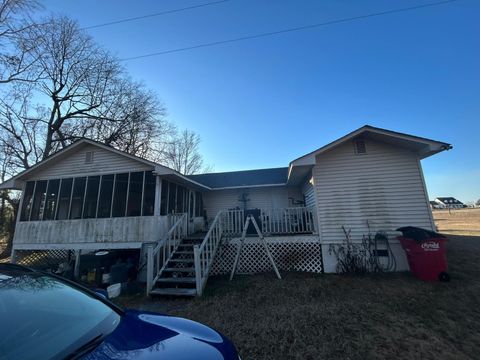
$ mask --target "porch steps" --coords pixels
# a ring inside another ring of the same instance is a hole
[[[171,259],[170,262],[173,263],[193,263],[194,261],[194,259],[193,258],[189,259],[185,258],[174,258],[176,259]]]
[[[151,290],[150,295],[155,296],[196,296],[196,280],[195,275],[193,246],[201,243],[204,239],[205,233],[197,233],[189,236],[183,239],[163,270],[153,289]]]
[[[166,272],[183,272],[190,273],[195,271],[195,268],[193,267],[188,267],[190,268],[184,267],[185,268],[179,267],[164,268],[165,273]],[[192,261],[193,263],[193,260]]]

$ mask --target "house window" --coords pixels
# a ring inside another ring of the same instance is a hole
[[[354,141],[355,150],[355,154],[366,154],[366,145],[364,140],[362,139],[358,139]]]
[[[58,178],[54,180],[50,180],[48,183],[46,199],[45,208],[43,215],[43,220],[53,220],[55,217],[55,213],[57,205],[60,181]]]
[[[160,214],[163,215],[167,215],[168,203],[169,181],[163,180],[162,179],[161,198]]]
[[[26,183],[26,184],[22,206],[21,212],[20,221],[28,221],[30,217],[30,213],[33,199],[33,194],[35,186],[35,182],[34,181],[30,181]]]
[[[103,175],[101,181],[99,200],[98,207],[97,218],[106,218],[110,217],[111,213],[112,203],[113,188],[114,182],[114,174],[108,175]]]
[[[100,176],[90,176],[88,178],[83,212],[83,218],[95,218],[96,216],[97,205],[98,195],[100,180]]]
[[[129,173],[124,173],[122,174],[117,174],[115,178],[114,195],[113,200],[112,217],[121,217],[125,216],[126,212],[127,193],[128,187]]]
[[[145,172],[144,181],[143,207],[143,211],[142,216],[149,216],[154,215],[155,192],[156,184],[156,179],[152,171],[147,171],[149,172]]]
[[[143,178],[143,172],[135,172],[130,174],[130,178],[128,198],[127,216],[141,216],[142,200]]]
[[[75,178],[74,181],[72,195],[69,219],[80,219],[82,215],[85,191],[86,180],[85,176],[80,178]]]
[[[59,198],[58,202],[58,206],[56,218],[58,220],[63,220],[68,219],[70,203],[72,188],[73,180],[71,177],[66,179],[62,179],[61,181]]]
[[[30,218],[31,221],[40,220],[43,218],[43,213],[46,196],[47,180],[43,181],[37,181],[35,188],[32,208]]]

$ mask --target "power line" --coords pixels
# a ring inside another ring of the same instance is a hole
[[[325,22],[290,28],[282,30],[262,33],[229,39],[211,42],[185,47],[151,53],[120,59],[120,61],[127,61],[150,57],[185,51],[201,48],[215,46],[230,43],[266,37],[292,32],[300,31],[315,28],[336,24],[365,19],[367,18],[415,10],[430,7],[442,5],[458,1],[459,0],[448,0],[444,1],[441,1],[414,6],[390,10],[363,15],[333,20]]]
[[[169,10],[140,16],[122,19],[114,21],[99,24],[85,27],[82,28],[82,30],[86,30],[114,25],[122,23],[131,22],[143,19],[165,15],[188,10],[204,7],[210,6],[231,1],[233,0],[219,0],[186,7]]]

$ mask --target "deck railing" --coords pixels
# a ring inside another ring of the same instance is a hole
[[[288,234],[299,234],[314,233],[316,232],[315,219],[315,207],[291,207],[289,208],[265,209],[261,209],[261,220],[262,232],[265,234],[277,234],[281,235]]]
[[[223,214],[220,220],[223,222],[222,230],[226,233],[232,235],[241,234],[243,230],[245,220],[244,211],[236,209],[232,210],[222,211]]]
[[[183,238],[187,235],[188,227],[187,213],[179,214],[170,215],[170,229],[156,244],[148,247],[147,254],[147,295],[149,294],[164,268],[177,248]]]
[[[225,231],[224,224],[224,220],[228,219],[227,211],[220,211],[215,218],[210,228],[201,244],[194,246],[194,258],[196,282],[197,295],[201,296],[209,274],[211,266]],[[226,222],[233,226],[235,221],[230,222],[232,223]]]

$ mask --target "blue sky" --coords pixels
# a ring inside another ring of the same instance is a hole
[[[189,128],[199,133],[202,139],[201,149],[207,162],[218,171],[284,166],[291,160],[325,144],[365,124],[391,129],[452,143],[453,149],[422,161],[430,197],[452,195],[464,201],[480,199],[480,0],[460,0],[448,4],[270,37],[124,62],[131,75],[156,91],[168,109],[169,119],[181,128]],[[95,39],[121,58],[243,36],[432,2],[403,0],[233,0],[219,4],[143,20],[88,30]],[[212,0],[112,1],[73,1],[43,0],[46,9],[75,18],[85,27],[119,19],[204,3]]]

